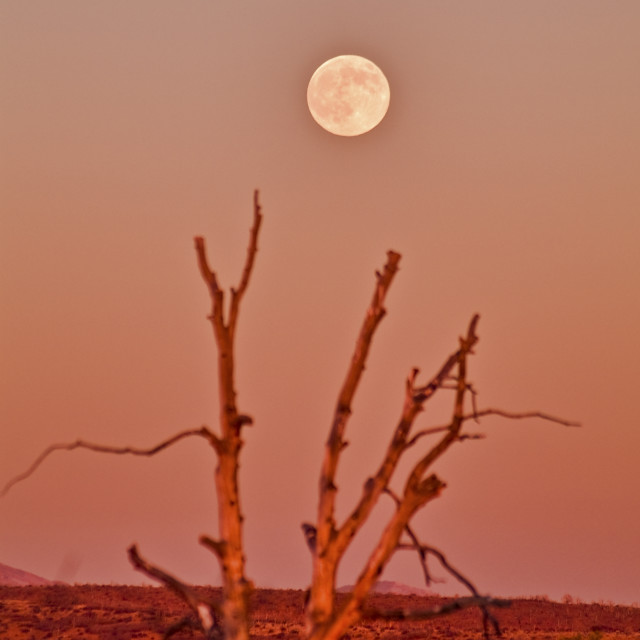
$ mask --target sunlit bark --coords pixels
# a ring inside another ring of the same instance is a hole
[[[249,601],[252,585],[245,575],[245,559],[243,541],[243,522],[238,485],[239,458],[243,443],[241,435],[243,426],[252,424],[251,418],[239,412],[236,402],[234,344],[240,302],[247,288],[255,259],[259,231],[262,219],[257,191],[254,196],[254,222],[251,231],[246,260],[239,287],[231,290],[231,300],[227,320],[224,313],[224,292],[219,286],[216,275],[209,267],[203,238],[195,237],[195,244],[199,267],[210,293],[212,304],[211,321],[218,351],[218,394],[220,406],[219,422],[221,434],[214,442],[218,460],[215,476],[219,522],[219,541],[203,536],[200,542],[214,552],[220,563],[223,580],[222,620],[224,637],[230,640],[248,640],[250,623]]]
[[[473,315],[465,336],[460,338],[458,349],[447,358],[434,377],[425,385],[416,385],[418,369],[413,369],[406,382],[404,402],[401,415],[377,472],[365,481],[360,499],[342,524],[336,523],[335,506],[338,489],[336,478],[341,454],[347,444],[344,438],[353,399],[362,375],[375,332],[385,313],[384,300],[398,267],[400,255],[390,251],[382,273],[377,273],[373,298],[366,312],[344,383],[340,391],[325,451],[320,477],[316,525],[304,524],[303,528],[312,554],[313,572],[306,611],[308,639],[313,640],[337,640],[364,616],[375,617],[376,611],[366,610],[366,600],[395,551],[411,548],[418,552],[425,576],[430,581],[425,559],[429,553],[436,555],[445,569],[471,591],[471,597],[437,611],[431,610],[411,612],[404,617],[425,618],[447,614],[468,606],[481,607],[487,636],[491,625],[497,630],[497,623],[489,611],[488,606],[500,606],[504,603],[479,594],[471,582],[450,566],[439,552],[419,543],[409,523],[415,514],[447,486],[429,469],[456,442],[482,436],[462,433],[465,421],[488,415],[499,415],[511,418],[537,417],[568,425],[576,424],[538,412],[513,413],[495,409],[476,410],[474,390],[467,379],[467,360],[478,340],[476,332],[479,316]],[[396,507],[357,579],[352,591],[338,608],[336,601],[336,575],[343,556],[383,494],[393,495]],[[451,418],[448,424],[411,433],[415,421],[429,399],[442,388],[453,391]],[[439,440],[424,452],[407,474],[402,495],[398,496],[392,493],[389,484],[403,454],[424,438],[438,434]],[[465,411],[465,399],[471,394],[472,412]],[[411,545],[402,541],[403,534],[409,534]],[[386,612],[377,612],[382,617],[389,617]]]
[[[248,286],[258,248],[257,243],[262,219],[257,190],[254,194],[254,216],[245,261],[238,289],[232,289],[228,317],[224,314],[224,291],[220,288],[215,272],[209,267],[203,238],[195,237],[195,244],[198,266],[208,288],[212,302],[211,321],[217,348],[218,395],[220,407],[219,418],[219,430],[217,434],[206,426],[179,432],[155,446],[148,448],[106,446],[79,440],[71,443],[50,445],[26,471],[11,479],[0,492],[0,497],[4,496],[14,485],[32,475],[45,460],[56,451],[82,449],[118,455],[153,456],[186,438],[197,436],[205,439],[216,452],[215,484],[218,502],[219,538],[201,536],[200,542],[215,553],[220,565],[223,582],[223,595],[222,604],[211,602],[199,596],[193,588],[141,557],[135,544],[129,550],[129,558],[135,568],[163,584],[181,598],[191,609],[195,619],[185,619],[167,631],[170,635],[185,627],[195,628],[201,631],[206,638],[232,640],[249,640],[250,619],[248,603],[253,584],[245,577],[245,559],[243,543],[243,522],[238,483],[239,458],[243,444],[241,435],[243,427],[252,424],[252,419],[238,410],[234,378],[235,374],[234,342],[241,300]]]
[[[403,406],[380,466],[364,483],[361,496],[342,523],[336,521],[337,474],[342,453],[346,446],[345,433],[352,410],[352,403],[363,374],[376,331],[386,312],[384,302],[398,269],[400,254],[389,250],[382,272],[377,272],[374,290],[338,397],[321,467],[316,523],[302,525],[312,556],[312,578],[306,610],[308,640],[337,640],[362,618],[407,619],[429,619],[475,605],[482,611],[485,636],[500,629],[489,608],[508,603],[481,595],[470,580],[451,566],[442,552],[421,542],[411,526],[412,517],[447,486],[432,471],[433,464],[457,442],[484,436],[462,431],[466,422],[486,416],[500,416],[511,419],[536,417],[568,426],[577,424],[539,412],[513,412],[493,408],[477,409],[476,393],[468,379],[468,359],[479,339],[476,332],[480,316],[474,314],[457,348],[425,385],[417,384],[419,369],[413,369],[406,380]],[[252,424],[252,419],[238,410],[235,385],[235,337],[241,301],[246,292],[255,261],[262,217],[257,192],[254,193],[254,218],[239,286],[230,290],[231,298],[227,315],[224,310],[224,292],[208,262],[203,237],[194,238],[198,265],[211,297],[212,308],[209,316],[217,348],[219,427],[218,433],[208,427],[181,431],[152,448],[114,447],[81,441],[49,446],[25,472],[10,480],[0,493],[0,498],[17,483],[27,478],[55,451],[81,449],[120,455],[152,456],[188,437],[203,437],[216,452],[215,486],[218,504],[219,537],[201,536],[200,542],[217,556],[223,580],[222,603],[210,602],[191,587],[141,557],[135,545],[128,550],[133,567],[164,584],[189,606],[194,617],[182,620],[168,631],[169,636],[187,627],[198,629],[207,639],[249,640],[250,625],[249,602],[253,584],[245,577],[243,526],[238,477],[243,427]],[[367,598],[394,553],[406,550],[416,551],[427,585],[431,580],[426,558],[434,557],[446,571],[470,592],[469,596],[436,608],[413,611],[378,611],[367,608]],[[393,499],[395,507],[362,569],[351,593],[336,606],[336,577],[341,560],[383,495]],[[438,392],[452,393],[451,415],[447,424],[413,431],[414,424],[428,400]],[[411,449],[417,458],[406,474],[401,492],[395,493],[390,484],[404,453]],[[437,439],[426,447],[428,437]]]

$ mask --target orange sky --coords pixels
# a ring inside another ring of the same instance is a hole
[[[27,467],[46,444],[82,438],[107,444],[149,446],[180,430],[216,422],[214,344],[206,318],[210,303],[196,266],[192,237],[206,236],[211,260],[225,286],[238,282],[248,236],[253,188],[259,187],[265,216],[256,269],[242,309],[238,338],[239,408],[254,417],[241,464],[249,576],[262,586],[307,587],[311,563],[298,524],[314,518],[318,469],[334,403],[373,284],[389,248],[403,256],[351,422],[340,478],[344,513],[379,460],[402,404],[404,379],[414,365],[431,375],[450,352],[473,313],[481,313],[480,340],[470,371],[482,405],[515,410],[540,409],[584,422],[581,431],[535,421],[486,420],[480,428],[489,438],[460,444],[436,469],[449,488],[416,519],[416,528],[484,591],[503,596],[543,594],[630,603],[640,601],[639,428],[635,399],[640,378],[640,38],[640,2],[628,1],[451,2],[354,0],[350,2],[86,0],[5,0],[0,10],[0,484]],[[200,532],[216,533],[212,452],[194,440],[150,460],[117,458],[84,452],[60,453],[0,502],[0,562],[50,577],[80,582],[138,582],[124,551],[135,540],[146,557],[189,581],[218,583],[216,560],[196,542]],[[391,87],[391,108],[378,129],[358,138],[333,137],[315,124],[305,104],[307,82],[319,63],[344,52],[367,56],[385,72]],[[393,562],[384,578],[421,585],[420,569],[408,555]],[[373,540],[373,525],[345,562],[339,581],[351,582]],[[442,405],[420,417],[420,428],[442,421]],[[463,590],[449,581],[436,587],[445,594]]]

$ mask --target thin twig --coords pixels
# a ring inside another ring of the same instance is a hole
[[[474,420],[479,423],[479,418],[492,415],[503,417],[510,419],[517,419],[540,418],[563,426],[572,427],[580,427],[582,423],[561,418],[545,413],[537,411],[523,412],[512,412],[504,410],[491,408],[481,410],[477,410],[470,414],[466,414],[462,417],[462,421]],[[420,439],[427,436],[439,433],[445,432],[451,429],[451,423],[425,429],[416,432],[406,443],[405,448],[411,447]]]
[[[413,550],[418,553],[425,580],[426,586],[429,587],[432,581],[427,562],[427,556],[430,554],[435,556],[446,571],[460,583],[465,586],[473,597],[454,600],[446,611],[440,611],[440,609],[414,612],[420,617],[409,618],[405,615],[401,618],[394,619],[424,619],[450,613],[469,606],[478,606],[482,613],[484,634],[485,638],[489,638],[489,623],[492,627],[497,636],[501,635],[498,621],[489,610],[488,606],[508,606],[511,602],[504,600],[498,600],[485,596],[481,596],[474,584],[465,576],[451,565],[444,554],[434,547],[421,543],[408,522],[405,526],[405,531],[411,540],[412,544],[398,544],[396,550]],[[392,498],[399,508],[402,500],[388,487],[384,492]],[[466,604],[460,608],[456,605],[461,602]]]
[[[426,554],[417,537],[409,525],[406,525],[405,530],[414,543],[411,545],[406,545],[398,544],[397,549],[399,550],[411,548],[415,550],[419,554],[426,586],[429,587],[433,581],[428,568]],[[395,502],[398,507],[401,505],[401,500],[392,490],[387,487],[385,491]]]
[[[442,552],[433,547],[419,543],[417,538],[407,525],[406,529],[413,541],[418,544],[419,552],[422,562],[426,564],[426,554],[435,555],[447,572],[468,589],[472,594],[471,600],[477,600],[477,606],[482,611],[484,636],[487,640],[490,636],[489,629],[489,623],[493,627],[494,631],[498,637],[501,633],[498,621],[488,608],[489,604],[501,603],[495,606],[509,606],[510,602],[506,600],[496,600],[480,595],[476,587],[470,580],[451,565]],[[409,546],[405,547],[399,545],[399,548],[410,548]],[[483,600],[489,601],[487,604]]]
[[[479,597],[480,595],[473,583],[450,564],[443,553],[434,547],[421,543],[413,530],[408,523],[405,527],[405,531],[412,541],[412,544],[398,544],[397,550],[415,550],[420,556],[426,583],[429,587],[432,580],[426,563],[428,553],[436,556],[442,565],[455,579],[466,587],[473,596]],[[402,501],[390,488],[386,488],[385,493],[391,497],[399,508]]]
[[[512,412],[500,409],[492,408],[487,408],[468,415],[464,416],[464,420],[483,417],[489,415],[496,415],[511,419],[538,418],[557,423],[558,424],[569,427],[580,427],[582,423],[575,421],[571,421],[539,411],[519,412]]]
[[[203,428],[182,431],[153,447],[145,449],[130,447],[112,447],[78,440],[71,443],[58,443],[49,446],[41,453],[27,470],[8,481],[0,493],[0,498],[4,497],[14,485],[26,479],[33,474],[50,455],[57,451],[71,451],[77,449],[85,449],[97,452],[119,455],[133,455],[150,457],[173,445],[180,440],[193,436],[205,437],[215,448],[218,438],[204,426]]]

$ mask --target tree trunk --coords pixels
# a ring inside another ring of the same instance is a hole
[[[254,195],[254,223],[251,231],[247,255],[239,287],[231,290],[231,299],[227,320],[224,313],[224,292],[219,286],[215,273],[208,266],[203,238],[197,236],[195,243],[200,270],[209,289],[212,301],[212,312],[209,316],[218,348],[218,394],[220,405],[220,424],[221,436],[211,438],[218,457],[218,464],[215,475],[219,520],[219,540],[202,537],[201,542],[213,550],[220,563],[224,589],[222,612],[223,635],[226,640],[249,640],[250,617],[249,612],[249,598],[253,585],[245,576],[245,559],[243,541],[243,516],[241,511],[238,486],[239,455],[243,445],[241,431],[244,426],[252,424],[251,417],[238,413],[234,377],[235,371],[234,340],[240,302],[248,284],[257,250],[257,238],[262,218],[257,191]]]

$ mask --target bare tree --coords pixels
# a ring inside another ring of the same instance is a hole
[[[249,598],[253,584],[245,577],[245,559],[243,543],[243,522],[238,485],[239,456],[244,443],[241,436],[242,428],[253,423],[251,417],[240,412],[236,403],[234,345],[241,300],[247,289],[258,249],[257,244],[262,217],[258,194],[255,190],[253,223],[239,286],[232,289],[228,312],[225,317],[224,292],[208,262],[203,237],[195,237],[195,246],[198,265],[211,297],[212,309],[210,318],[217,347],[219,414],[219,434],[206,427],[182,431],[151,448],[111,447],[79,440],[69,444],[55,444],[47,448],[26,471],[10,480],[0,493],[3,497],[13,485],[31,475],[49,455],[58,450],[72,450],[81,448],[104,453],[153,456],[185,438],[195,436],[204,438],[216,452],[215,486],[217,495],[219,535],[217,539],[204,535],[200,537],[200,542],[214,553],[220,564],[223,583],[222,603],[212,602],[188,585],[142,558],[135,545],[128,550],[130,559],[134,567],[152,578],[163,583],[187,603],[195,615],[195,619],[186,619],[167,631],[168,636],[186,626],[198,629],[208,638],[224,638],[228,640],[248,640],[250,623]]]
[[[403,408],[382,462],[374,475],[365,481],[360,499],[342,524],[336,522],[335,506],[338,490],[336,479],[341,453],[347,445],[344,437],[352,406],[376,329],[385,315],[384,300],[400,263],[400,254],[389,250],[383,272],[376,272],[375,288],[338,399],[325,451],[320,478],[316,524],[302,524],[313,559],[312,581],[307,602],[307,636],[309,640],[336,640],[362,618],[429,619],[475,605],[482,610],[486,635],[499,627],[488,607],[506,605],[505,601],[482,596],[471,582],[451,566],[442,552],[421,542],[411,526],[412,517],[447,486],[430,470],[435,462],[456,442],[483,436],[463,432],[464,423],[490,414],[511,418],[537,417],[568,425],[576,424],[538,412],[512,413],[492,408],[477,410],[475,392],[467,377],[467,360],[477,342],[478,315],[474,315],[456,351],[450,355],[427,384],[417,384],[418,369],[413,369],[406,382]],[[240,304],[248,286],[255,260],[262,217],[257,190],[254,194],[254,218],[239,286],[232,291],[227,315],[224,308],[224,292],[208,262],[203,237],[194,238],[198,264],[212,301],[211,321],[217,348],[219,415],[218,434],[207,427],[181,431],[152,448],[114,447],[82,441],[49,446],[26,471],[10,480],[0,493],[2,498],[14,484],[30,476],[52,452],[81,448],[104,453],[152,456],[188,437],[203,437],[216,453],[215,485],[217,494],[219,534],[217,540],[203,534],[199,541],[217,556],[223,580],[223,602],[213,602],[198,591],[141,557],[135,544],[128,551],[133,567],[164,584],[188,604],[194,615],[168,629],[165,638],[186,627],[198,629],[207,639],[249,640],[250,621],[249,600],[253,585],[245,576],[243,521],[238,484],[239,457],[243,446],[242,431],[253,419],[239,411],[236,400],[234,347]],[[437,608],[414,611],[377,611],[367,606],[367,597],[395,551],[410,550],[417,552],[427,584],[431,580],[426,558],[435,557],[445,570],[469,589],[470,596],[451,601]],[[338,606],[336,598],[336,576],[342,558],[383,494],[389,496],[396,506],[348,597]],[[415,421],[429,399],[443,389],[454,393],[449,424],[412,432]],[[405,480],[403,491],[397,496],[389,484],[403,455],[432,435],[439,439],[419,455]],[[471,411],[466,407],[470,395]]]
[[[212,550],[219,560],[223,577],[224,597],[222,605],[223,629],[225,638],[236,640],[249,640],[249,596],[253,585],[245,578],[245,559],[243,543],[243,517],[241,512],[238,485],[239,456],[243,445],[241,434],[243,426],[252,424],[252,418],[239,412],[236,404],[234,342],[240,302],[247,288],[257,252],[257,242],[262,219],[257,190],[254,194],[254,220],[245,263],[239,287],[232,290],[228,318],[224,318],[224,293],[218,283],[216,275],[209,267],[206,255],[204,239],[200,237],[194,238],[200,271],[209,290],[212,301],[212,312],[209,317],[212,323],[217,346],[218,368],[218,389],[220,409],[219,421],[221,437],[210,434],[210,441],[217,454],[218,460],[215,476],[218,506],[220,536],[218,541],[203,535],[199,541]]]
[[[309,640],[338,640],[354,624],[364,617],[403,618],[424,619],[448,613],[469,606],[480,606],[483,612],[486,634],[489,622],[498,630],[497,623],[487,607],[505,605],[504,601],[481,596],[471,582],[451,566],[441,552],[420,542],[410,526],[412,516],[445,489],[445,483],[430,471],[434,463],[456,442],[482,436],[462,432],[466,421],[488,415],[499,415],[511,418],[539,417],[569,426],[575,424],[540,412],[512,413],[496,409],[477,410],[475,402],[475,393],[467,377],[467,360],[478,340],[476,330],[480,316],[474,315],[456,351],[449,356],[434,376],[425,384],[417,384],[418,369],[413,369],[406,381],[404,402],[401,414],[381,463],[374,475],[366,479],[360,499],[341,525],[336,522],[335,506],[338,489],[336,478],[340,457],[347,444],[344,437],[353,399],[362,375],[375,332],[385,313],[384,300],[398,268],[400,255],[390,250],[382,272],[377,272],[373,297],[365,316],[336,406],[320,474],[318,510],[315,525],[304,523],[302,527],[312,554],[313,574],[307,605],[307,631]],[[381,573],[397,550],[414,549],[418,555],[428,584],[430,577],[426,562],[428,555],[434,555],[446,570],[470,590],[471,596],[454,602],[436,610],[409,612],[388,612],[367,610],[366,601]],[[336,596],[336,576],[342,558],[383,494],[390,494],[396,506],[346,600],[337,607]],[[448,424],[411,433],[414,422],[428,400],[441,390],[453,391],[452,415]],[[407,475],[402,493],[397,497],[390,488],[390,481],[404,453],[428,436],[439,436],[438,441],[420,455]],[[466,398],[471,395],[471,412],[466,411]],[[404,533],[408,542],[401,540]]]

